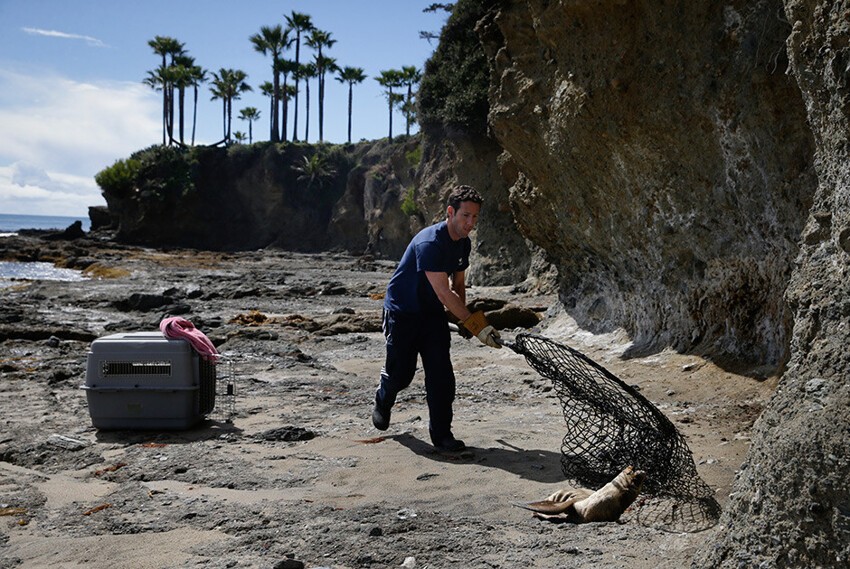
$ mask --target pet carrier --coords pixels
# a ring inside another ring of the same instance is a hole
[[[216,405],[216,392],[221,390],[219,405],[232,410],[233,385],[232,368],[228,363],[202,359],[187,340],[179,339],[167,339],[158,331],[113,334],[94,340],[88,353],[85,389],[92,423],[98,429],[188,429],[213,412]]]

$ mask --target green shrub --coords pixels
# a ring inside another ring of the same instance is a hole
[[[121,197],[129,196],[132,192],[136,184],[137,176],[141,167],[141,163],[138,159],[128,158],[129,159],[116,161],[113,165],[106,168],[95,175],[95,181],[104,193]]]
[[[492,2],[487,0],[459,0],[454,7],[451,16],[442,31],[439,44],[433,55],[426,63],[419,91],[419,105],[420,123],[424,126],[435,126],[440,125],[467,130],[481,135],[486,134],[486,123],[489,110],[488,95],[490,69],[488,60],[475,30],[476,23],[484,16]]]
[[[414,188],[410,187],[407,191],[401,204],[401,209],[404,214],[408,216],[412,216],[418,214],[419,210],[414,197]]]
[[[422,154],[422,149],[421,144],[409,152],[407,152],[405,156],[409,166],[412,168],[417,168],[421,162]]]

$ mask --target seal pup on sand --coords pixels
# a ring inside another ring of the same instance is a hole
[[[628,466],[611,481],[600,489],[595,491],[583,488],[567,490],[559,490],[544,500],[525,504],[517,504],[518,506],[535,512],[534,516],[541,519],[577,523],[617,521],[623,513],[636,499],[646,478],[646,473]]]

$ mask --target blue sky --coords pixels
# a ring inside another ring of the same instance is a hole
[[[251,105],[261,110],[261,119],[253,126],[254,140],[268,140],[268,100],[259,93],[258,84],[271,80],[271,59],[255,51],[248,38],[264,25],[286,24],[284,15],[295,11],[309,14],[316,28],[330,32],[337,43],[324,52],[341,66],[362,67],[370,78],[354,88],[353,140],[387,137],[389,112],[382,89],[374,79],[383,70],[413,65],[421,69],[436,45],[419,38],[419,31],[439,32],[446,19],[445,12],[423,13],[430,0],[123,0],[0,0],[0,213],[86,216],[88,206],[105,204],[93,177],[97,172],[134,151],[161,142],[161,96],[141,82],[160,62],[146,42],[157,35],[173,37],[184,43],[188,54],[205,69],[235,68],[245,71],[254,90],[235,102],[232,129],[247,132],[247,123],[238,119],[238,110]],[[345,142],[347,134],[347,87],[328,77],[325,98],[324,136],[329,142]],[[210,143],[222,139],[221,101],[212,101],[205,85],[199,97],[197,143]],[[310,141],[315,141],[318,131],[316,88],[311,85]],[[396,112],[393,119],[393,134],[404,133],[404,118]],[[304,137],[304,94],[300,95],[299,138]],[[302,61],[314,52],[302,46]]]

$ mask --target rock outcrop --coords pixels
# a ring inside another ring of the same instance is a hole
[[[495,5],[476,25],[491,65],[489,124],[492,136],[505,151],[499,162],[515,172],[508,199],[517,227],[557,270],[562,304],[583,326],[600,332],[622,326],[634,338],[629,356],[667,347],[708,355],[721,363],[765,366],[784,373],[772,402],[757,423],[757,433],[714,543],[708,544],[693,562],[695,567],[845,567],[850,554],[848,430],[850,408],[848,343],[850,226],[850,85],[850,4],[846,1],[734,1],[721,4],[660,1],[560,1],[530,0]]]
[[[272,246],[294,251],[341,249],[355,253],[369,252],[379,256],[400,256],[415,224],[401,209],[404,188],[411,187],[418,163],[410,164],[407,156],[418,144],[415,138],[392,143],[384,141],[342,146],[261,143],[257,145],[184,149],[155,147],[141,151],[98,174],[118,241],[153,246],[171,246],[218,250],[244,250]]]
[[[850,164],[850,2],[822,2],[788,0],[784,12],[793,29],[788,40],[792,74],[801,88],[816,145],[815,164],[819,183],[801,241],[801,250],[785,296],[795,314],[790,363],[770,404],[756,423],[752,449],[740,472],[731,502],[722,521],[724,530],[718,542],[704,550],[695,567],[846,567],[850,558],[850,453],[847,445],[850,432],[850,357],[847,350],[850,334]]]
[[[624,327],[633,337],[632,355],[667,347],[745,362],[779,366],[787,359],[792,317],[783,295],[816,182],[813,166],[814,140],[806,122],[805,105],[793,77],[787,76],[784,41],[791,29],[778,12],[779,2],[731,2],[724,5],[668,2],[548,2],[533,0],[510,3],[478,25],[492,64],[490,125],[520,174],[510,193],[510,204],[522,234],[544,250],[559,272],[562,302],[582,325],[597,332]]]

